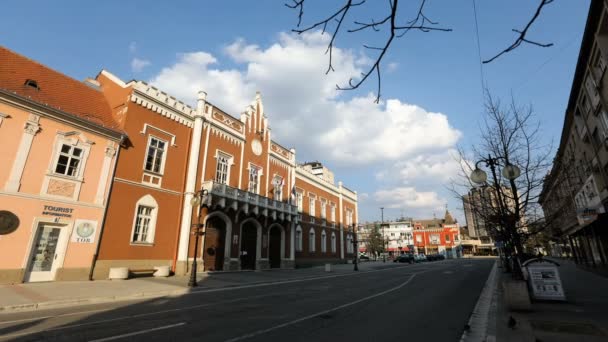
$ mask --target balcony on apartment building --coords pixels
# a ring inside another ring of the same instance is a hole
[[[202,190],[207,190],[209,195],[207,199],[207,203],[210,207],[217,206],[221,208],[231,208],[235,210],[242,209],[245,214],[252,213],[256,215],[260,215],[274,219],[291,221],[294,220],[297,224],[298,213],[297,206],[270,198],[213,181],[205,181],[202,185]]]

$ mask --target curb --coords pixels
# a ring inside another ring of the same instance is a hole
[[[180,289],[178,290],[159,291],[151,292],[144,292],[127,295],[107,296],[103,297],[81,298],[49,301],[43,302],[0,306],[0,314],[12,312],[21,312],[55,308],[77,306],[91,304],[95,304],[142,299],[148,299],[169,296],[177,296],[186,294],[192,292],[187,289]]]
[[[489,314],[492,303],[496,295],[495,290],[497,287],[497,263],[495,262],[491,270],[487,280],[481,292],[478,300],[468,321],[467,327],[460,338],[460,342],[477,341],[488,341]]]

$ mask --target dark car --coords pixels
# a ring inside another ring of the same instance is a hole
[[[413,254],[402,254],[394,260],[394,262],[409,263],[411,264],[415,262],[415,259]]]
[[[427,261],[434,261],[439,260],[437,254],[429,254],[431,255],[427,255]]]
[[[364,255],[360,255],[359,258],[359,260],[363,261],[367,261],[371,259],[368,256]]]

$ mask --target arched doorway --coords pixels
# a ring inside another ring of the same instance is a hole
[[[205,234],[205,242],[203,246],[204,271],[218,271],[223,270],[225,252],[226,226],[225,222],[219,217],[215,216],[216,217],[211,217],[206,221]]]
[[[282,255],[284,247],[283,246],[283,230],[281,226],[275,225],[270,227],[269,236],[269,262],[271,268],[281,268],[281,263]]]
[[[241,269],[245,269],[254,270],[256,265],[257,246],[257,242],[258,226],[253,222],[255,221],[244,221],[241,227],[240,259],[241,261]]]

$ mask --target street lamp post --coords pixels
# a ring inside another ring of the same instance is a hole
[[[381,207],[381,224],[382,230],[383,250],[383,262],[386,262],[386,254],[387,250],[386,245],[386,240],[384,224],[383,217],[383,213],[384,207]]]
[[[197,222],[194,226],[192,233],[195,237],[194,256],[191,269],[190,278],[188,284],[189,287],[197,287],[197,263],[198,241],[200,236],[205,234],[205,225],[200,223],[201,216],[201,212],[203,208],[207,209],[206,199],[208,195],[208,191],[206,189],[202,189],[194,194],[190,202],[193,207],[198,205],[197,218]]]
[[[359,253],[358,248],[358,244],[357,235],[355,231],[355,225],[354,223],[352,229],[354,237],[353,241],[354,257],[353,261],[354,267],[354,271],[359,271],[358,266],[358,257]]]
[[[516,165],[510,164],[506,158],[502,157],[493,157],[489,154],[486,159],[479,160],[475,165],[475,170],[471,173],[470,178],[473,183],[480,184],[485,184],[487,180],[487,173],[479,168],[479,163],[485,163],[486,167],[490,168],[498,201],[499,219],[500,223],[508,227],[507,236],[511,243],[516,233],[515,226],[519,220],[519,209],[515,208],[515,215],[507,215],[507,209],[503,207],[503,196],[496,170],[497,166],[503,166],[502,172],[502,176],[511,182],[520,176],[521,171]],[[515,244],[517,248],[516,252],[521,253],[519,244]],[[499,161],[504,160],[504,165]],[[514,192],[513,196],[517,196]]]

